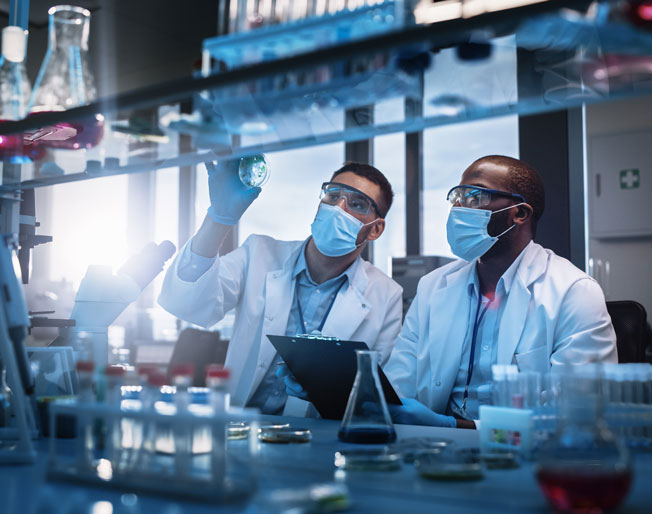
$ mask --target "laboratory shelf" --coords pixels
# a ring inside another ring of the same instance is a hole
[[[0,191],[12,191],[107,176],[182,166],[192,166],[206,161],[334,143],[362,140],[389,133],[421,131],[432,127],[506,115],[525,115],[652,93],[652,31],[633,25],[610,9],[619,4],[607,2],[587,9],[588,1],[549,0],[497,12],[486,12],[464,18],[446,19],[438,9],[456,2],[433,2],[425,12],[443,21],[418,25],[402,19],[356,38],[337,38],[320,47],[318,37],[304,47],[297,42],[314,21],[287,26],[288,33],[278,26],[205,41],[204,73],[99,100],[91,104],[61,112],[38,113],[20,121],[0,123],[0,136],[20,135],[50,126],[70,125],[84,128],[101,118],[104,132],[98,144],[77,150],[33,146],[31,158],[9,158],[5,152]],[[254,60],[244,57],[256,52]],[[384,9],[397,8],[390,3]]]

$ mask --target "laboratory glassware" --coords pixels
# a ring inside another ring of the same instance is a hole
[[[27,103],[31,94],[31,86],[26,73],[24,62],[26,46],[26,32],[21,27],[9,26],[2,29],[2,62],[0,66],[0,122],[20,120],[26,116]],[[0,135],[0,158],[21,157],[23,149],[23,134]]]
[[[543,444],[538,453],[536,477],[545,496],[559,512],[601,512],[615,509],[626,496],[632,481],[632,472],[627,448],[607,428],[603,412],[602,372],[600,367],[586,364],[581,367],[577,366],[563,370],[560,375],[559,420],[555,435]]]
[[[243,184],[249,188],[260,187],[266,183],[270,175],[271,170],[265,156],[261,154],[252,156],[244,157],[240,160],[239,169],[239,177]]]
[[[213,364],[206,367],[206,385],[209,390],[209,403],[215,412],[223,412],[229,409],[230,403],[229,387],[230,369],[220,365]]]
[[[49,32],[48,47],[36,80],[29,105],[31,113],[61,111],[88,104],[95,100],[97,95],[93,75],[88,64],[88,43],[90,23],[90,10],[65,4],[49,8]],[[99,113],[90,118],[59,123],[35,135],[35,145],[66,149],[91,148],[99,142],[103,135],[103,116]]]
[[[378,352],[370,350],[356,350],[358,369],[349,398],[338,436],[341,441],[356,443],[380,444],[396,441],[396,434],[391,420],[378,374]]]

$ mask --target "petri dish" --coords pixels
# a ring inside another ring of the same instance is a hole
[[[475,480],[483,478],[484,474],[483,466],[478,453],[474,453],[466,451],[457,451],[445,450],[441,451],[423,450],[415,456],[414,463],[415,468],[419,474],[425,478],[436,480]]]
[[[250,430],[250,426],[243,422],[229,422],[228,427],[228,436],[227,436],[229,440],[237,440],[249,438],[248,437]]]
[[[284,423],[286,424],[262,424],[259,429],[259,433],[263,431],[264,430],[279,430],[291,428],[289,423]]]
[[[485,465],[487,469],[511,469],[520,467],[520,460],[519,455],[513,452],[503,451],[496,451],[492,452],[482,452],[478,455]]]
[[[305,443],[310,442],[312,437],[310,429],[304,428],[299,428],[285,427],[283,428],[269,428],[261,430],[259,434],[259,439],[264,442],[271,443]]]
[[[362,471],[393,471],[401,468],[402,456],[400,452],[392,450],[388,448],[380,449],[364,449],[340,450],[335,453],[334,463],[337,468],[345,470]]]
[[[270,173],[270,166],[263,154],[245,157],[240,160],[239,167],[239,176],[242,183],[246,186],[250,188],[260,187],[265,184],[269,177]]]
[[[390,446],[391,450],[400,452],[403,456],[403,460],[407,463],[413,463],[416,455],[425,450],[432,450],[433,452],[442,451],[446,448],[450,448],[454,444],[452,440],[443,438],[425,437],[416,437],[412,438],[405,438]]]

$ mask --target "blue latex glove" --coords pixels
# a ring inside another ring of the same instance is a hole
[[[218,163],[210,162],[205,163],[208,173],[209,194],[211,204],[207,212],[212,220],[223,225],[235,225],[252,202],[257,198],[261,191],[261,187],[247,188],[241,181],[239,175],[239,167],[240,159],[223,160]]]
[[[308,400],[308,396],[306,392],[291,373],[288,368],[285,364],[281,364],[278,368],[276,372],[276,377],[283,378],[286,386],[286,393],[290,396],[294,396],[304,400]]]
[[[415,399],[411,399],[401,398],[402,405],[387,404],[394,423],[402,424],[434,426],[455,428],[457,423],[454,417],[439,414],[433,411]]]

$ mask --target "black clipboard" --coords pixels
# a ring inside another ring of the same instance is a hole
[[[368,344],[358,341],[341,341],[334,338],[322,338],[310,336],[283,336],[267,335],[273,345],[291,372],[307,393],[309,398],[321,416],[326,419],[342,419],[344,414],[357,369],[357,359],[355,350],[369,350]],[[381,384],[387,403],[401,405],[401,401],[379,365],[378,371]]]

